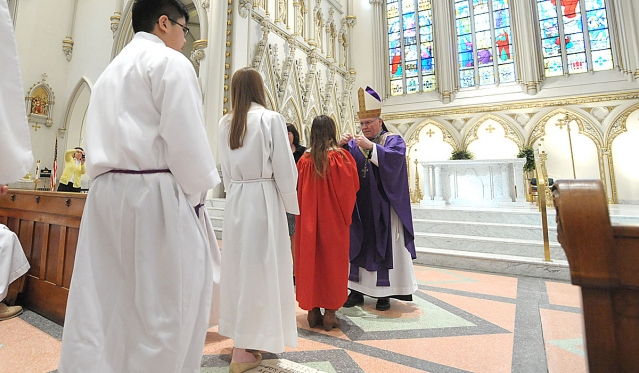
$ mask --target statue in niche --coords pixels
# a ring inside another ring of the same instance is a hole
[[[331,23],[330,26],[329,30],[329,34],[330,42],[328,47],[331,55],[336,61],[337,59],[336,51],[335,47],[336,37],[336,32],[335,28],[334,23]]]
[[[286,1],[287,0],[278,0],[278,17],[281,22],[286,25],[287,25],[287,11],[288,5]]]
[[[299,29],[298,30],[298,34],[302,36],[306,40],[305,21],[304,19],[307,12],[306,6],[305,4],[305,0],[301,0],[299,1],[300,5],[300,9],[298,14],[297,15],[298,25]]]
[[[317,12],[316,23],[316,38],[317,48],[320,50],[324,50],[322,49],[323,29],[323,24],[322,15],[320,11]]]
[[[340,66],[345,66],[346,64],[347,50],[348,45],[347,34],[345,31],[341,36],[341,42],[342,50],[341,61]]]

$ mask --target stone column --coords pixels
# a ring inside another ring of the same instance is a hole
[[[608,10],[609,18],[608,23],[611,36],[611,44],[613,52],[614,65],[627,75],[630,80],[635,79],[639,79],[639,26],[635,23],[638,16],[639,18],[639,4],[633,1],[617,0],[608,0],[606,3]]]
[[[508,202],[515,202],[514,190],[514,186],[512,182],[512,178],[509,178],[509,164],[501,164],[500,167],[501,174],[502,196],[503,201]]]
[[[442,183],[441,180],[441,166],[435,166],[434,169],[434,178],[435,194],[433,200],[436,201],[443,201]]]
[[[534,15],[537,14],[537,5],[536,0],[510,1],[511,26],[516,68],[517,76],[517,80],[521,85],[524,92],[530,95],[534,95],[538,93],[544,76],[543,59],[543,55],[541,51],[541,45],[539,25]]]
[[[387,44],[386,39],[387,29],[379,26],[386,24],[385,20],[386,14],[383,0],[368,0],[372,7],[371,25],[369,26],[372,37],[372,52],[371,56],[377,56],[377,58],[373,58],[371,62],[373,69],[373,87],[383,100],[390,95],[390,83],[386,73],[388,60],[385,56],[387,55],[386,48]]]
[[[450,103],[453,99],[453,95],[458,89],[458,75],[459,65],[457,57],[456,29],[455,27],[454,6],[452,1],[444,0],[433,0],[432,10],[433,12],[433,22],[437,25],[433,36],[434,46],[435,69],[437,78],[437,89],[443,104]]]

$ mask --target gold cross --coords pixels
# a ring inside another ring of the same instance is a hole
[[[369,172],[368,167],[368,162],[370,161],[366,160],[364,164],[364,166],[362,170],[363,175],[361,176],[364,178],[368,177],[367,176],[368,170]]]
[[[36,131],[40,128],[41,128],[38,123],[34,123],[32,126],[35,130]]]
[[[562,130],[564,125],[568,125],[567,124],[563,119],[559,119],[557,123],[554,125],[559,126],[560,130]]]
[[[491,135],[493,130],[494,131],[497,128],[495,128],[491,125],[490,125],[486,128],[487,132],[488,130]]]
[[[433,131],[432,130],[432,129],[429,129],[429,131],[425,133],[429,135],[429,137],[433,137],[431,136],[436,133]]]

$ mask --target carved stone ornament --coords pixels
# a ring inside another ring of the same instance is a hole
[[[65,53],[66,59],[67,61],[71,61],[74,42],[72,38],[73,37],[68,36],[62,41],[63,46],[62,47],[64,55]]]
[[[112,31],[114,39],[119,26],[121,19],[121,13],[119,12],[114,12],[114,14],[110,17],[111,25],[110,27]]]
[[[208,41],[205,39],[200,39],[202,40],[197,40],[193,43],[192,50],[190,58],[193,63],[196,67],[200,67],[200,62],[206,57],[204,49],[208,46]]]
[[[241,17],[246,18],[252,9],[254,5],[252,0],[240,0],[238,6],[238,10]]]
[[[208,11],[208,9],[210,5],[210,4],[209,0],[203,0],[201,3],[202,8],[203,8]]]

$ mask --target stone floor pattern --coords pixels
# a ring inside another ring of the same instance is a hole
[[[415,271],[419,286],[412,302],[391,301],[391,310],[384,312],[375,311],[375,300],[368,298],[363,306],[340,310],[341,328],[326,332],[321,328],[309,329],[305,311],[298,309],[297,318],[299,345],[280,354],[264,354],[265,364],[270,359],[283,359],[304,365],[290,372],[342,372],[347,373],[479,372],[492,373],[509,372],[528,373],[545,372],[558,373],[587,372],[583,343],[581,300],[579,288],[570,284],[534,278],[505,276],[415,265]],[[0,373],[45,373],[56,370],[60,349],[61,327],[28,310],[22,316],[0,323]],[[207,332],[201,373],[227,373],[232,341],[219,335],[215,326]],[[258,367],[250,372],[272,372],[267,369]]]

